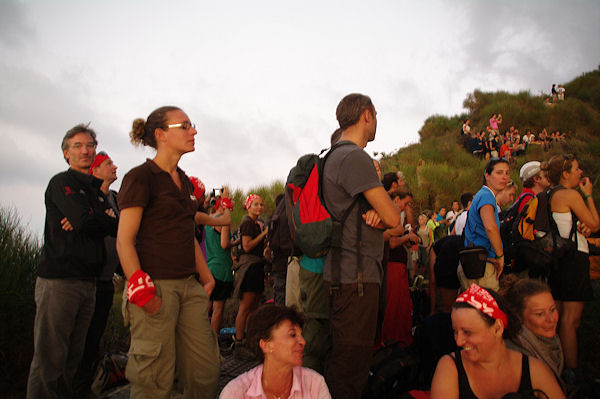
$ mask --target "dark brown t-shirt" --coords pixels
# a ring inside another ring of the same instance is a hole
[[[195,264],[194,229],[194,216],[198,205],[193,193],[193,187],[188,177],[181,169],[177,168],[182,187],[181,191],[167,172],[163,170],[149,158],[145,163],[134,168],[125,175],[118,196],[118,204],[121,210],[132,207],[144,207],[142,218],[136,240],[136,248],[142,269],[154,279],[180,279],[196,273]]]
[[[248,216],[245,216],[240,226],[240,236],[250,236],[252,240],[259,235],[262,231],[262,230],[259,224]],[[242,246],[242,254],[246,253],[262,257],[264,249],[264,238],[251,250],[249,252],[245,252]]]

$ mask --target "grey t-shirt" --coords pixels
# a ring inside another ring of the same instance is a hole
[[[382,185],[378,178],[373,162],[367,153],[355,144],[348,144],[336,149],[328,158],[325,164],[323,175],[323,192],[324,200],[328,210],[334,219],[341,220],[345,211],[352,205],[354,197],[372,188]],[[344,223],[341,256],[341,283],[351,284],[356,282],[358,268],[356,255],[357,251],[357,218],[361,218],[367,204],[363,197],[355,206]],[[362,221],[361,235],[362,247],[361,247],[363,282],[381,284],[382,279],[383,231],[368,226]],[[324,280],[332,282],[332,250],[325,258],[324,273]]]

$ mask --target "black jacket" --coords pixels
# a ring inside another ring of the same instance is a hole
[[[46,278],[58,278],[91,279],[99,276],[105,259],[104,236],[109,235],[116,236],[117,226],[117,219],[109,216],[104,211],[110,207],[105,196],[100,190],[102,180],[71,169],[56,175],[50,180],[45,195],[46,216],[44,234],[44,244],[38,266],[38,276]],[[73,227],[74,231],[64,231],[61,226],[61,221],[65,216]]]

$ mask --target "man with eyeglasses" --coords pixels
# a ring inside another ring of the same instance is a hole
[[[50,181],[45,193],[46,216],[44,234],[44,242],[39,263],[35,291],[36,313],[34,328],[34,354],[30,369],[26,398],[42,398],[73,397],[72,381],[83,352],[87,330],[94,311],[96,279],[100,274],[105,258],[104,236],[109,235],[116,236],[117,220],[105,196],[100,190],[103,181],[88,174],[89,169],[94,159],[97,144],[95,132],[88,125],[80,124],[67,131],[62,142],[63,156],[71,168],[54,176]]]

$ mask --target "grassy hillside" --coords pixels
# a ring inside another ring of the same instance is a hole
[[[400,170],[405,174],[408,184],[415,197],[415,202],[418,209],[431,209],[449,205],[453,199],[458,199],[461,193],[467,191],[476,192],[481,186],[484,160],[480,160],[463,149],[460,142],[460,131],[464,120],[470,119],[473,131],[485,130],[492,113],[501,113],[504,121],[500,126],[501,133],[514,126],[523,134],[530,128],[536,135],[545,127],[549,133],[557,130],[567,133],[567,141],[564,145],[556,146],[548,152],[544,152],[537,146],[530,146],[526,155],[518,158],[515,164],[511,165],[511,177],[520,186],[518,172],[523,163],[532,160],[548,160],[552,155],[563,152],[576,154],[586,175],[591,176],[597,198],[600,172],[600,71],[593,71],[585,74],[566,84],[566,100],[549,107],[544,105],[545,96],[537,96],[525,91],[519,93],[474,91],[468,94],[463,104],[466,112],[452,116],[435,115],[428,118],[419,131],[420,143],[401,149],[397,153],[384,154],[381,161],[383,172]]]

